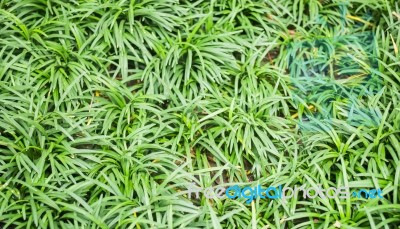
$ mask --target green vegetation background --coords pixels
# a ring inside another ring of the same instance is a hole
[[[0,0],[0,228],[363,228],[394,228],[400,226],[400,54],[400,3],[396,0],[210,0],[206,1],[174,0]],[[186,186],[193,182],[200,187],[238,185],[291,186],[305,184],[309,187],[321,184],[325,187],[382,188],[384,199],[307,199],[297,196],[284,204],[279,200],[257,200],[247,205],[244,199],[187,199]],[[356,34],[372,34],[364,40]]]

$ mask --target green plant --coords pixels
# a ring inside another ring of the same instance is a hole
[[[0,0],[0,228],[340,228],[394,228],[400,224],[400,55],[400,6],[397,0],[293,0],[219,0],[199,1],[181,0]],[[191,182],[203,188],[211,186],[248,185],[294,186],[299,185],[333,187],[347,186],[352,189],[379,188],[383,190],[384,199],[307,199],[297,196],[285,202],[258,199],[249,204],[243,199],[188,199],[186,187]]]

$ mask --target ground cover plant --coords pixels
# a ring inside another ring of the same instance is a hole
[[[386,228],[399,228],[400,224],[400,3],[396,0],[76,0],[0,0],[0,228]],[[298,185],[332,187],[348,186],[351,190],[381,188],[384,198],[308,198],[298,195],[286,200],[255,199],[249,204],[243,199],[189,197],[187,187],[192,184],[201,188],[237,185],[292,186]]]

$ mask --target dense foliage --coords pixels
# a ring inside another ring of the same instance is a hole
[[[400,225],[400,2],[395,0],[69,0],[0,0],[0,227],[5,228],[374,228],[393,228]],[[305,184],[309,187],[321,184],[325,187],[382,188],[384,198],[310,199],[297,196],[286,201],[259,199],[247,204],[244,199],[187,198],[187,186],[192,183],[202,188],[235,185],[292,186]]]

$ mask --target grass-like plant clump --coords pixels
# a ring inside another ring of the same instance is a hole
[[[399,228],[400,222],[400,2],[396,0],[73,0],[0,0],[0,228],[289,228]],[[191,184],[202,189],[235,186],[262,186],[348,187],[352,191],[363,189],[380,189],[384,198],[368,198],[357,196],[346,198],[305,198],[299,193],[286,200],[256,198],[248,204],[245,198],[223,198],[189,195],[188,188]]]

